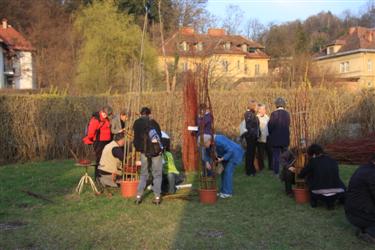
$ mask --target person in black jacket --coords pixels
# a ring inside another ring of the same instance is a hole
[[[137,193],[136,204],[140,204],[142,201],[142,196],[146,186],[149,175],[149,165],[151,170],[153,178],[153,191],[155,196],[153,202],[153,203],[158,205],[161,201],[160,196],[161,192],[162,176],[162,157],[161,130],[159,124],[155,120],[151,118],[151,110],[144,106],[141,110],[141,117],[137,119],[134,123],[133,127],[134,133],[134,141],[133,141],[136,151],[140,152],[141,160],[141,170],[140,181],[138,187]]]
[[[326,205],[328,210],[334,209],[334,203],[338,198],[343,204],[344,194],[346,189],[344,184],[340,178],[339,173],[338,163],[333,159],[324,153],[323,149],[320,145],[316,144],[312,144],[307,150],[309,160],[307,164],[298,175],[299,178],[305,178],[308,186],[310,190],[310,201],[312,207],[316,207],[319,200],[323,201]],[[296,169],[292,168],[293,172]]]
[[[275,100],[275,104],[277,109],[271,113],[270,119],[268,123],[268,129],[269,135],[268,139],[271,147],[272,147],[272,155],[273,161],[272,159],[274,173],[277,175],[279,173],[280,161],[280,154],[285,151],[288,147],[290,143],[290,133],[289,129],[290,123],[290,117],[289,113],[285,109],[286,103],[284,99],[279,97]]]
[[[257,102],[254,100],[250,100],[249,103],[247,110],[244,115],[245,122],[246,124],[246,128],[247,132],[245,133],[246,145],[245,169],[246,175],[249,176],[255,176],[256,172],[256,170],[254,164],[255,155],[257,143],[257,141],[260,135],[260,125],[259,120],[256,113],[257,109]]]
[[[345,208],[346,217],[350,223],[359,228],[357,235],[361,238],[371,243],[375,243],[375,153],[372,158],[368,164],[361,165],[354,173],[351,178],[349,182],[348,190],[346,195]]]

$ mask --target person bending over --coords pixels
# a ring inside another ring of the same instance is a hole
[[[124,155],[124,150],[125,138],[123,133],[119,133],[114,136],[114,140],[105,146],[102,153],[99,166],[98,168],[99,176],[98,178],[101,184],[105,187],[107,186],[112,187],[118,187],[117,181],[117,177],[120,177],[122,173],[121,171]]]
[[[221,186],[219,196],[221,198],[228,198],[232,196],[233,192],[233,175],[235,167],[239,165],[242,161],[243,156],[244,152],[243,153],[242,147],[226,137],[222,135],[214,135],[214,139],[216,154],[218,156],[217,161],[222,163],[224,170],[221,176]],[[204,148],[210,148],[212,144],[212,136],[204,134]],[[205,160],[208,165],[212,161],[207,154]]]
[[[355,171],[350,180],[346,196],[345,206],[345,210],[346,216],[349,222],[353,225],[359,228],[357,235],[358,237],[367,241],[374,244],[375,242],[375,153],[369,162],[369,163],[362,165]]]

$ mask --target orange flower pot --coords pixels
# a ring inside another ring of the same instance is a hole
[[[301,204],[308,203],[310,200],[310,194],[308,189],[294,188],[293,190],[296,203]]]
[[[199,189],[199,194],[200,202],[204,204],[215,204],[217,200],[217,190],[215,189]]]
[[[137,190],[139,182],[138,180],[136,181],[121,181],[120,184],[121,189],[121,193],[124,198],[132,198],[136,197],[137,193]]]

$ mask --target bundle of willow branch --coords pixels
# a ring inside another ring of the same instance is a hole
[[[375,132],[367,136],[357,139],[348,139],[336,142],[332,144],[327,145],[325,149],[328,154],[329,154],[338,161],[344,163],[356,164],[360,164],[367,163],[375,152]]]

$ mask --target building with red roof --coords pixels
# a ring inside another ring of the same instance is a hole
[[[7,19],[3,18],[0,27],[0,88],[30,89],[35,88],[35,76],[33,64],[33,53],[35,50],[29,41],[22,36],[19,32],[9,25]]]
[[[164,46],[165,53],[161,48],[159,52],[159,66],[161,70],[165,70],[166,63],[169,69],[177,66],[178,72],[197,69],[204,65],[210,69],[214,78],[221,78],[229,79],[234,82],[242,78],[254,78],[264,76],[268,74],[268,62],[270,58],[264,51],[264,47],[258,43],[239,35],[227,35],[224,29],[208,29],[208,33],[204,34],[196,33],[193,28],[188,27],[184,27],[167,39]]]
[[[375,28],[351,27],[348,32],[335,40],[327,44],[323,50],[314,56],[315,61],[322,72],[322,73],[326,72],[334,74],[342,82],[354,84],[357,87],[375,87],[375,70],[374,66],[375,60]]]

